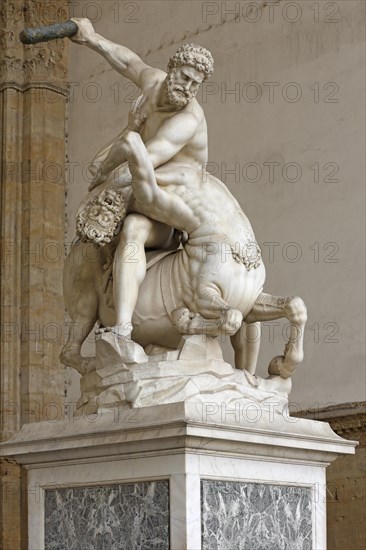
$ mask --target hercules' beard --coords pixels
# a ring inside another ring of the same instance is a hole
[[[168,74],[166,78],[166,89],[169,102],[173,105],[179,107],[183,107],[196,96],[196,94],[184,89],[181,85],[175,84],[176,78],[176,69],[172,69]]]

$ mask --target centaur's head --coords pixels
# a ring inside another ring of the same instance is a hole
[[[203,81],[213,74],[214,68],[214,61],[212,55],[207,49],[195,44],[183,44],[170,59],[168,65],[168,74],[166,80],[167,92],[170,103],[178,107],[183,107],[196,96],[200,85]]]
[[[77,215],[77,236],[84,242],[90,242],[102,246],[111,242],[120,231],[126,215],[126,207],[124,195],[122,190],[112,186],[107,188],[96,194],[92,194],[83,201],[80,206]]]

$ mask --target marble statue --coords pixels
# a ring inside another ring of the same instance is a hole
[[[213,57],[207,49],[193,44],[184,44],[169,60],[168,73],[148,66],[133,52],[96,34],[89,19],[73,19],[79,30],[72,40],[88,46],[104,56],[111,66],[138,86],[142,93],[131,110],[126,128],[94,158],[91,191],[80,206],[77,217],[78,240],[72,245],[64,270],[64,291],[66,307],[72,321],[69,337],[60,357],[63,363],[78,370],[82,376],[82,404],[94,400],[98,408],[123,401],[133,406],[171,402],[222,391],[235,400],[244,396],[253,400],[253,388],[258,391],[289,392],[284,380],[289,379],[303,358],[303,336],[307,309],[300,297],[278,297],[264,293],[265,271],[260,250],[250,222],[224,183],[207,172],[207,128],[203,110],[195,98],[200,84],[213,73]],[[259,327],[261,321],[275,320],[282,317],[289,319],[290,335],[284,351],[269,363],[269,379],[261,381],[255,374],[260,342]],[[217,340],[219,335],[229,335],[235,352],[235,369],[223,362]],[[81,355],[81,345],[98,322],[95,357],[87,358]],[[92,257],[87,252],[88,247],[94,250]]]

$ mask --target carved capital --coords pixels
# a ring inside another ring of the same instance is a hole
[[[0,78],[1,82],[11,81],[20,84],[26,84],[33,81],[47,80],[56,83],[63,83],[67,76],[67,44],[65,40],[52,41],[35,45],[25,46],[19,41],[19,32],[26,27],[37,27],[51,24],[68,19],[69,5],[67,0],[50,1],[46,0],[3,0],[0,9],[0,50],[2,54],[0,64]]]

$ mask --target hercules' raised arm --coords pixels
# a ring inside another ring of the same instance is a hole
[[[78,33],[70,39],[79,44],[84,44],[102,55],[114,69],[128,79],[135,83],[138,87],[142,88],[144,79],[150,71],[156,71],[144,63],[139,56],[124,46],[114,43],[107,39],[96,33],[90,20],[85,18],[71,18],[78,26]]]

